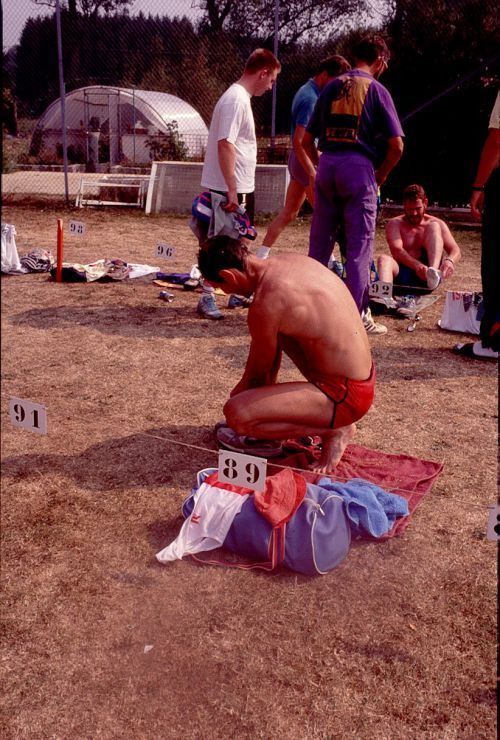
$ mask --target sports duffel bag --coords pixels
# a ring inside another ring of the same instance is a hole
[[[238,567],[272,569],[280,565],[304,575],[314,575],[325,574],[343,561],[349,550],[351,535],[342,497],[313,484],[307,483],[305,496],[290,520],[280,526],[274,528],[255,506],[253,495],[246,498],[240,511],[233,520],[223,544],[230,551],[250,559],[251,563],[238,563]],[[184,502],[182,508],[183,517],[188,518],[192,512],[194,495],[203,481],[216,470],[208,469],[198,473],[198,484]]]

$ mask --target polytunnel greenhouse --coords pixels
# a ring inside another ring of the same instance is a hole
[[[114,165],[138,165],[149,164],[153,160],[202,160],[207,140],[208,130],[199,113],[188,103],[176,96],[162,92],[101,86],[88,86],[66,93],[65,100],[66,146],[69,163],[84,164],[87,171],[102,171]],[[31,139],[30,156],[46,164],[60,161],[63,156],[63,131],[61,98],[50,104],[38,122]]]

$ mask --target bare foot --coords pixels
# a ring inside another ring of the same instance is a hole
[[[322,435],[322,453],[320,459],[309,466],[310,470],[319,474],[326,474],[331,473],[342,457],[346,447],[353,438],[356,432],[356,425],[354,424],[339,428],[329,433]]]

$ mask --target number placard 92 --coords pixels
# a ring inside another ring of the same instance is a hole
[[[265,483],[267,467],[267,460],[262,458],[226,450],[219,450],[219,456],[218,477],[219,481],[225,482],[258,491],[263,491],[265,487]]]
[[[393,288],[393,284],[389,282],[379,281],[372,282],[369,287],[369,294],[371,297],[392,298]]]

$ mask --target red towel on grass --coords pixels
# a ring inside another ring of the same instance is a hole
[[[431,489],[434,482],[440,474],[443,468],[442,464],[402,454],[392,454],[371,449],[352,443],[346,449],[342,458],[331,477],[341,482],[360,477],[379,486],[389,493],[394,493],[404,497],[408,502],[410,515],[398,519],[388,533],[380,538],[382,540],[401,535],[408,525],[416,508],[420,505],[423,498]],[[301,469],[307,481],[315,483],[323,476],[307,471],[308,465],[318,457],[318,446],[307,447],[294,443],[289,446],[299,448],[296,453],[280,458],[275,458],[268,464],[268,474],[273,474],[272,463]]]

